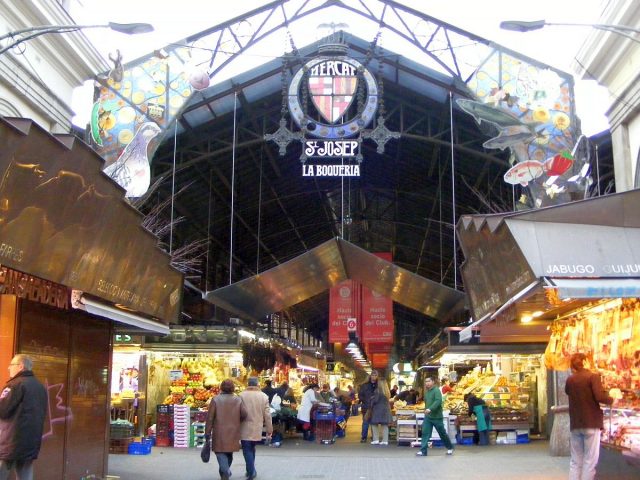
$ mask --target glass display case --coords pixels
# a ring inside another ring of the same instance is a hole
[[[602,433],[602,442],[606,444],[617,446],[622,448],[640,450],[640,408],[612,408],[606,407],[604,410],[604,429]]]

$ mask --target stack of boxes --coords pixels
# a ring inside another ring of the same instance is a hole
[[[166,447],[171,446],[171,431],[173,427],[173,405],[158,405],[157,408],[156,431],[156,445]]]
[[[188,448],[191,442],[190,442],[192,431],[190,417],[190,405],[174,405],[173,424],[174,422],[174,437],[173,446],[179,448]]]
[[[197,411],[194,415],[194,420],[191,426],[192,427],[192,431],[191,440],[192,438],[191,446],[198,447],[202,447],[205,442],[205,427],[207,415],[207,412]]]

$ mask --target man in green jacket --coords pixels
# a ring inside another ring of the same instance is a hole
[[[443,423],[442,396],[439,388],[435,386],[434,378],[428,376],[425,380],[425,415],[422,426],[421,449],[415,454],[418,456],[427,456],[427,451],[428,443],[431,437],[433,428],[435,428],[444,444],[447,449],[447,455],[453,455],[453,447]]]

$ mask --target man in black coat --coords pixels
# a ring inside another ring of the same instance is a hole
[[[367,440],[369,426],[369,422],[367,419],[366,414],[370,407],[372,398],[378,387],[378,372],[373,369],[367,381],[360,386],[358,392],[358,399],[361,405],[363,419],[360,442],[364,444]]]
[[[35,377],[32,371],[32,361],[30,357],[22,354],[15,355],[9,365],[9,372],[10,378],[0,393],[0,480],[8,479],[10,471],[15,468],[17,480],[33,480],[33,462],[38,456],[40,450],[44,424],[48,406],[48,399],[46,389]]]
[[[262,390],[262,392],[266,394],[268,396],[269,404],[270,404],[273,399],[274,395],[278,393],[278,390],[272,386],[272,381],[268,379],[268,380],[265,381],[265,386]]]

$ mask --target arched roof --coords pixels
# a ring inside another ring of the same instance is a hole
[[[510,168],[509,150],[490,150],[482,145],[496,129],[478,123],[455,104],[454,98],[488,96],[477,73],[495,72],[497,79],[516,65],[531,72],[548,72],[567,92],[564,108],[574,119],[571,76],[392,1],[289,1],[277,1],[187,38],[125,65],[125,79],[140,72],[165,88],[154,95],[102,78],[102,94],[130,106],[141,121],[156,121],[164,130],[152,150],[152,177],[158,185],[141,208],[145,211],[163,201],[171,201],[172,214],[183,219],[172,231],[174,246],[202,240],[207,246],[199,270],[188,279],[201,291],[212,291],[278,266],[338,236],[369,252],[392,252],[394,264],[428,280],[462,291],[458,270],[462,257],[455,240],[454,225],[460,215],[512,210],[524,188],[503,183],[503,174]],[[388,142],[381,154],[371,142],[363,143],[362,175],[354,178],[302,178],[299,145],[291,144],[282,157],[276,144],[264,140],[264,134],[276,132],[282,116],[283,64],[287,81],[305,59],[318,51],[309,24],[327,23],[327,14],[335,19],[326,26],[332,31],[347,23],[356,34],[347,34],[348,55],[362,59],[372,54],[371,45],[379,33],[381,41],[370,61],[370,69],[383,80],[386,126],[401,137]],[[286,310],[284,314],[319,337],[326,330],[328,295],[322,293]],[[394,306],[399,335],[418,335],[420,329],[437,329],[435,318],[398,304]],[[207,66],[212,85],[200,91],[189,86],[185,68],[197,58]],[[225,317],[224,312],[193,307],[189,315],[212,321]],[[113,160],[120,148],[115,140],[101,151]],[[161,99],[161,117],[151,118],[148,105]],[[259,48],[277,36],[266,57]],[[254,66],[239,65],[243,58],[252,60]],[[577,135],[577,121],[572,123],[571,135]]]

